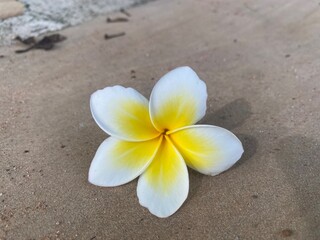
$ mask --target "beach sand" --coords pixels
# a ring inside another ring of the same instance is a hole
[[[255,1],[208,0],[198,1],[160,0],[127,10],[132,14],[128,22],[107,24],[104,15],[84,24],[61,31],[67,40],[57,44],[52,51],[33,50],[23,54],[14,54],[15,50],[25,48],[20,43],[0,48],[0,140],[0,239],[167,239],[228,239],[232,240],[253,239],[294,239],[313,240],[320,239],[320,175],[320,79],[320,43],[319,39],[320,19],[319,3],[315,1],[294,0],[289,2],[285,0]],[[136,194],[137,180],[116,188],[101,188],[88,183],[87,176],[91,161],[99,145],[107,136],[95,123],[91,116],[89,105],[90,94],[98,89],[118,84],[137,89],[148,98],[156,81],[169,70],[184,65],[192,67],[207,84],[208,90],[207,115],[201,122],[221,126],[234,132],[243,142],[245,153],[236,165],[221,175],[212,177],[189,171],[190,189],[188,198],[176,214],[166,219],[159,219],[140,206]],[[124,36],[106,40],[103,35],[125,32]],[[112,13],[111,17],[124,16],[120,13]]]

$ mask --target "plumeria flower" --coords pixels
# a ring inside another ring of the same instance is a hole
[[[186,199],[189,191],[189,180],[187,166],[201,173],[214,176],[230,168],[241,156],[243,152],[242,144],[236,136],[226,129],[210,125],[193,125],[205,116],[207,94],[206,85],[190,67],[179,67],[164,75],[156,84],[151,92],[150,101],[134,89],[120,86],[107,87],[92,94],[90,101],[91,111],[94,119],[101,129],[110,135],[99,147],[89,168],[89,182],[97,186],[110,187],[126,184],[139,176],[137,194],[141,205],[148,208],[150,212],[158,217],[168,217],[177,211]]]

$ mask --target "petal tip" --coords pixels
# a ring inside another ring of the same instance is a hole
[[[139,202],[139,204],[143,207],[147,208],[151,214],[152,214],[159,218],[166,218],[171,216],[177,212],[179,210],[186,200],[188,196],[189,192],[189,179],[184,186],[181,186],[180,190],[182,190],[175,200],[170,202],[167,202],[167,206],[163,201],[162,204],[158,202],[155,202],[153,198],[154,196],[153,194],[149,195],[145,190],[145,186],[141,177],[141,175],[138,181],[137,191],[137,195]],[[172,203],[174,203],[174,206],[172,206]]]
[[[157,211],[157,209],[151,206],[145,201],[142,200],[139,196],[139,194],[137,194],[138,196],[139,204],[143,207],[147,208],[150,213],[159,218],[167,218],[173,215],[179,210],[186,200],[188,196],[188,193],[182,198],[181,203],[175,210],[171,211]]]

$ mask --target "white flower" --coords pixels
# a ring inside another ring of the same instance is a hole
[[[141,205],[148,208],[151,213],[159,217],[167,217],[176,212],[187,198],[189,187],[189,182],[187,166],[199,172],[209,175],[216,175],[230,168],[241,156],[243,152],[242,144],[236,136],[227,130],[220,127],[209,125],[193,125],[205,115],[207,94],[206,85],[190,67],[181,67],[171,71],[162,77],[153,88],[150,98],[150,102],[136,90],[119,86],[109,87],[99,90],[92,94],[90,104],[93,117],[100,128],[110,135],[99,147],[91,164],[89,172],[89,182],[96,185],[106,187],[117,186],[127,183],[139,176],[137,194]]]

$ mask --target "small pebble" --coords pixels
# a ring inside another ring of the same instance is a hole
[[[285,229],[281,231],[281,236],[284,237],[288,237],[292,236],[293,232],[291,229]]]

